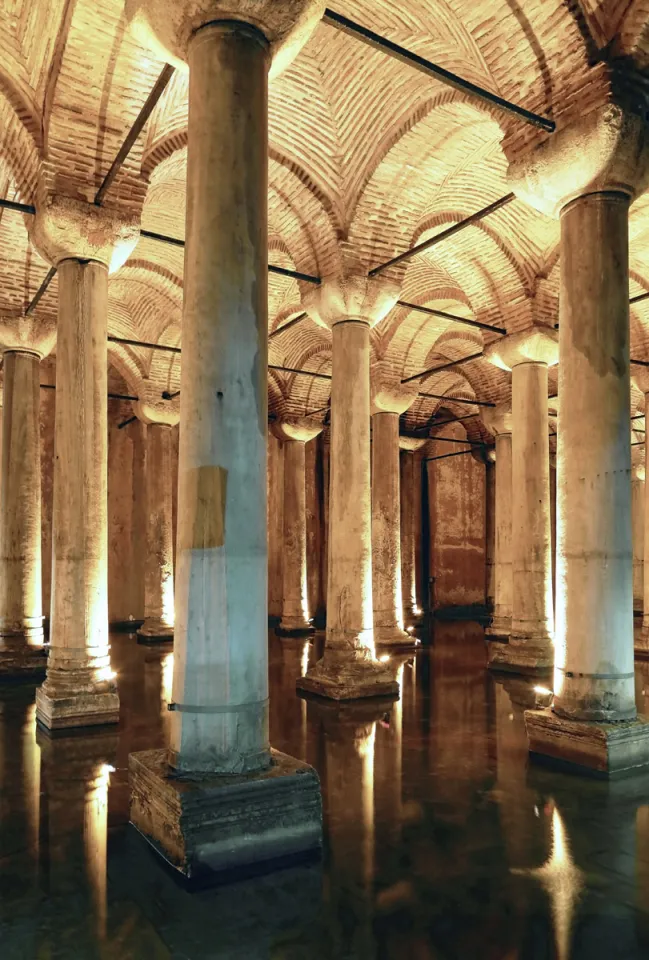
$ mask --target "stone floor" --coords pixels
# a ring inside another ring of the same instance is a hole
[[[113,655],[120,685],[122,720],[119,732],[51,741],[34,730],[34,689],[0,689],[0,957],[4,960],[136,960],[226,958],[241,960],[443,960],[628,960],[649,957],[649,781],[634,779],[607,785],[527,766],[522,710],[536,696],[530,687],[511,678],[501,685],[486,673],[483,631],[474,624],[437,625],[432,648],[420,650],[414,662],[401,664],[402,700],[397,706],[323,707],[297,699],[293,687],[313,649],[302,641],[271,638],[272,744],[314,764],[321,774],[325,807],[325,853],[322,861],[189,894],[173,880],[128,824],[127,756],[130,751],[164,744],[171,671],[169,650],[142,647],[126,635],[113,636]],[[639,663],[638,699],[649,711],[649,664]]]

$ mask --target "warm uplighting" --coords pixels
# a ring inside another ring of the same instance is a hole
[[[386,654],[383,654],[378,658],[379,662],[384,663],[389,661],[390,660],[390,656]]]
[[[99,669],[97,672],[96,677],[98,681],[111,681],[115,679],[117,675],[115,671],[109,666]]]
[[[422,609],[417,605],[416,604],[412,606],[413,614],[417,616],[418,616],[422,613]]]
[[[415,633],[414,632],[414,627],[412,626],[408,626],[406,629],[409,634]]]
[[[535,685],[533,689],[536,694],[546,696],[552,696],[553,691],[546,687],[541,685]]]
[[[161,666],[161,692],[162,700],[166,704],[172,701],[172,689],[174,662],[174,654],[171,652],[166,654],[162,659]]]

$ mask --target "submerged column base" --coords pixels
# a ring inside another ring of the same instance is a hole
[[[511,636],[507,643],[489,643],[488,652],[489,668],[495,670],[533,675],[546,673],[552,670],[554,663],[554,649],[551,639],[539,637],[526,639]]]
[[[315,628],[310,621],[299,617],[282,616],[281,620],[275,631],[277,635],[286,637],[303,636],[311,634],[315,632]]]
[[[578,773],[606,779],[627,776],[649,770],[649,718],[643,717],[615,723],[604,723],[569,720],[556,715],[551,709],[525,711],[525,720],[531,757],[549,761]]]
[[[154,643],[160,641],[173,641],[174,635],[174,627],[166,623],[161,618],[147,618],[137,631],[138,642],[145,643]]]
[[[490,624],[485,631],[486,636],[503,637],[510,638],[512,630],[512,621],[511,617],[494,615]]]
[[[52,697],[41,687],[36,690],[36,714],[38,722],[50,730],[107,725],[119,723],[119,698],[116,690],[92,693],[81,693],[69,696]]]
[[[383,664],[373,660],[340,660],[326,657],[326,652],[324,657],[311,668],[306,675],[297,679],[296,686],[298,692],[304,692],[339,701],[360,699],[370,697],[390,697],[397,700],[399,696],[399,685],[392,673]]]
[[[398,625],[390,625],[388,626],[379,626],[374,628],[374,641],[377,649],[398,648],[398,649],[415,648],[418,644],[418,640],[405,630],[401,629]]]
[[[170,774],[166,749],[132,753],[129,758],[129,777],[131,790],[130,821],[163,858],[189,880],[238,868],[267,863],[319,851],[322,844],[322,814],[319,778],[312,766],[275,750],[271,750],[271,766],[262,772],[240,776],[208,775],[195,779]]]
[[[27,644],[25,634],[15,634],[10,636],[5,634],[0,637],[0,681],[31,680],[45,677],[47,662],[47,647]],[[40,633],[41,643],[43,636],[42,627]]]

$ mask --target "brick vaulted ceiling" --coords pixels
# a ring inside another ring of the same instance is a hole
[[[447,87],[322,22],[290,68],[270,87],[269,261],[316,276],[335,272],[343,254],[368,270],[507,194],[507,159],[544,133]],[[59,170],[58,188],[90,202],[163,67],[132,38],[119,0],[4,0],[0,48],[0,196],[33,204],[39,163],[46,158]],[[334,10],[477,84],[559,123],[589,107],[606,62],[622,62],[649,74],[649,0],[336,0]],[[556,319],[558,290],[558,225],[517,200],[406,264],[402,299],[516,331],[533,321]],[[110,195],[142,205],[142,228],[182,239],[184,232],[187,106],[187,76],[176,72],[119,174]],[[183,250],[142,238],[127,264],[111,277],[109,331],[116,336],[178,345],[181,341]],[[373,350],[402,377],[481,349],[492,334],[397,306],[372,333]],[[24,216],[0,210],[0,312],[20,313],[33,297],[49,267],[29,244]],[[307,319],[271,339],[269,363],[330,373],[330,334]],[[509,377],[481,360],[430,377],[421,385],[427,392],[496,401],[509,395]],[[146,376],[170,390],[179,387],[180,356],[110,343],[110,359],[133,391]],[[303,413],[326,407],[329,381],[269,371],[270,403],[277,412]],[[649,290],[649,195],[631,208],[631,296]],[[269,332],[302,311],[298,281],[271,274],[269,281]],[[632,308],[631,336],[633,356],[649,358],[649,299]],[[56,313],[56,279],[36,309],[35,323],[51,323]],[[441,401],[421,397],[407,416],[413,424],[427,421]]]

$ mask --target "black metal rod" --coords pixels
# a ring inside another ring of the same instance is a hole
[[[318,372],[283,366],[269,364],[267,369],[298,374],[309,376],[316,378],[328,380],[332,379],[331,375],[323,374]]]
[[[15,201],[0,198],[0,208],[3,208],[31,215],[35,215],[36,211],[35,207],[32,205],[25,204]]]
[[[481,441],[464,440],[442,436],[431,435],[428,439],[432,441],[437,441],[459,443],[467,444],[471,446],[484,446],[485,444]],[[433,428],[441,424],[431,424]]]
[[[110,342],[162,351],[171,352],[177,354],[181,354],[181,348],[174,346],[150,342],[118,337],[112,335],[108,335],[107,340]]]
[[[180,390],[173,392],[169,392],[165,390],[161,393],[162,398],[166,400],[170,400],[174,399],[180,395]]]
[[[631,364],[645,367],[649,367],[649,361],[640,360],[636,359],[630,359]]]
[[[377,266],[370,270],[368,276],[372,277],[395,265],[408,260],[441,243],[465,229],[504,207],[516,199],[516,195],[511,192],[445,230],[386,262]]]
[[[489,325],[482,322],[431,308],[402,300],[398,300],[396,305],[433,316],[438,317],[481,329],[487,330],[502,335],[507,335],[506,329]]]
[[[297,316],[276,329],[270,333],[268,339],[270,340],[277,336],[281,333],[297,324],[307,317],[308,313],[304,312]]]
[[[421,397],[444,400],[466,405],[474,405],[494,408],[496,404],[492,402],[476,400],[470,400],[463,398],[420,391],[417,396]]]
[[[140,229],[140,236],[146,239],[150,239],[159,242],[179,247],[184,248],[185,244],[184,240],[182,240],[164,235],[151,231]]]
[[[39,288],[30,302],[25,311],[26,316],[31,315],[48,288],[57,272],[57,267],[50,267]]]
[[[139,418],[135,415],[132,416],[119,424],[118,425],[118,429],[122,429],[129,425],[133,422],[137,420]]]
[[[632,305],[643,301],[649,299],[649,292],[645,292],[645,293],[638,295],[634,297],[630,298],[629,303]]]
[[[490,104],[550,133],[554,132],[556,126],[553,121],[530,111],[474,84],[439,66],[335,12],[327,8],[323,17],[323,22],[407,64],[453,88]]]
[[[167,63],[163,68],[156,82],[109,169],[94,199],[94,204],[98,206],[102,204],[104,197],[114,180],[167,86],[176,68]]]
[[[644,441],[640,441],[632,442],[631,444],[632,448],[634,446],[641,445],[645,445],[645,441],[643,440]]]
[[[108,393],[107,395],[108,399],[116,400],[129,401],[137,402],[140,399],[136,396]],[[56,390],[56,386],[53,384],[39,384],[40,388],[50,390]]]
[[[434,457],[422,458],[422,462],[429,462],[433,461],[463,455],[470,454],[474,451],[471,448],[466,450],[458,451],[451,453],[443,455],[439,455]],[[430,439],[436,439],[435,437]]]
[[[436,367],[430,368],[420,373],[401,380],[402,384],[414,381],[431,375],[471,361],[479,358],[483,356],[485,352],[481,351]]]

